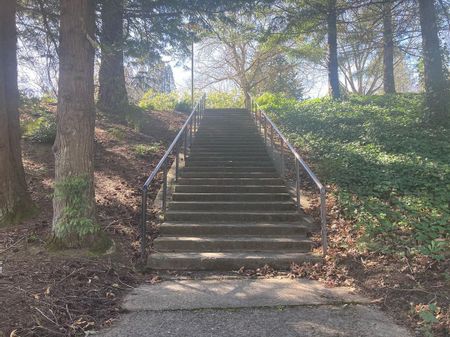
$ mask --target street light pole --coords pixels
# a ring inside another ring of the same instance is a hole
[[[192,110],[194,107],[194,41],[192,38],[191,51],[191,102]]]

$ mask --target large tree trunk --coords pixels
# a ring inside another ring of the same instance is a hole
[[[19,117],[18,107],[19,99],[19,95],[17,83],[17,68],[16,45],[17,39],[15,21],[16,0],[6,0],[2,2],[2,8],[0,12],[0,226],[11,224],[19,221],[30,214],[34,208],[31,200],[27,191],[25,177],[21,155]]]
[[[107,0],[103,2],[101,14],[102,21],[101,42],[102,47],[101,60],[101,64],[99,72],[99,88],[98,107],[104,111],[122,118],[127,107],[128,103],[124,72],[123,39],[123,24],[124,0]]]
[[[327,24],[328,38],[328,74],[329,86],[331,95],[334,99],[338,99],[341,97],[340,90],[340,85],[338,71],[338,62],[337,39],[337,21],[336,0],[329,0],[328,3]]]
[[[393,37],[392,14],[392,5],[391,1],[387,1],[383,6],[383,46],[384,44],[383,53],[383,80],[384,92],[387,94],[392,94],[396,92],[395,88],[394,69],[394,48]]]
[[[448,125],[450,122],[450,101],[449,96],[450,94],[448,81],[445,77],[443,63],[439,41],[438,30],[436,16],[436,10],[434,0],[419,0],[420,20],[422,35],[423,56],[424,64],[424,75],[427,105],[428,109],[426,117],[430,123],[437,125]]]
[[[61,0],[60,35],[60,50],[59,89],[57,113],[57,133],[53,151],[55,156],[55,195],[53,201],[53,230],[55,238],[66,247],[80,246],[85,237],[96,232],[94,188],[94,128],[95,120],[94,85],[93,79],[94,67],[95,1],[89,0]]]

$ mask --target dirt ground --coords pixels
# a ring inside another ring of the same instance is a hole
[[[102,118],[97,121],[95,142],[96,192],[98,221],[115,243],[111,253],[100,257],[81,251],[49,252],[46,248],[51,229],[52,213],[51,197],[54,171],[53,156],[50,144],[42,144],[25,141],[23,145],[24,161],[29,189],[39,211],[37,215],[19,226],[0,229],[0,336],[65,336],[84,335],[88,331],[93,331],[109,325],[117,318],[120,300],[127,290],[143,281],[144,277],[134,270],[139,247],[139,234],[138,230],[140,203],[140,188],[180,128],[186,116],[172,112],[151,112],[146,117],[140,133],[128,127]],[[142,154],[134,149],[137,144],[159,144],[154,152]],[[151,191],[150,199],[154,197],[159,186],[157,182]]]

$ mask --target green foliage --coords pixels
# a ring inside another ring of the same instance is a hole
[[[237,90],[233,90],[228,92],[220,92],[216,91],[208,93],[206,100],[207,108],[244,108],[245,104],[244,96]]]
[[[420,304],[416,306],[414,310],[419,317],[422,321],[423,326],[422,327],[422,331],[426,337],[433,337],[434,335],[432,331],[432,325],[439,322],[438,317],[439,313],[441,312],[441,308],[436,305],[436,303],[432,303],[427,305]]]
[[[178,96],[176,92],[164,93],[155,92],[153,89],[151,89],[145,93],[139,103],[139,107],[146,110],[153,110],[170,111],[174,110],[178,102]]]
[[[182,101],[178,101],[175,107],[175,110],[181,112],[187,113],[191,112],[191,105],[190,101],[184,100],[180,100]]]
[[[125,119],[128,125],[128,126],[132,127],[135,131],[140,132],[142,129],[145,122],[144,123],[145,118],[143,109],[137,106],[133,105],[129,105],[125,114]]]
[[[55,139],[57,128],[55,114],[48,110],[50,106],[56,104],[55,98],[46,95],[41,98],[22,96],[21,97],[21,105],[22,115],[27,116],[21,120],[22,134],[24,138],[35,142],[44,143],[53,143]]]
[[[316,99],[299,102],[274,95],[266,94],[258,99],[263,109],[269,111],[277,122],[281,123],[295,145],[307,153],[314,168],[325,183],[337,185],[337,199],[345,215],[364,231],[363,241],[369,249],[391,252],[398,251],[420,252],[440,260],[449,247],[450,227],[449,197],[450,179],[450,130],[445,128],[426,129],[421,123],[423,96],[411,94],[386,96],[350,96],[347,101],[338,102],[327,99]]]
[[[56,119],[54,115],[50,113],[45,113],[41,115],[43,116],[37,118],[37,119],[26,122],[24,122],[22,126],[24,139],[25,138],[35,142],[44,143],[53,143],[56,137],[56,133],[57,129],[56,124]]]
[[[85,216],[87,210],[90,206],[87,200],[86,196],[90,187],[88,178],[83,176],[72,176],[66,178],[62,181],[55,184],[55,198],[58,200],[62,200],[65,204],[63,212],[64,218],[60,219],[58,225],[55,229],[55,236],[59,239],[66,239],[75,235],[79,238],[82,238],[90,234],[94,234],[99,231],[99,226],[90,218]]]
[[[125,131],[121,129],[114,127],[108,129],[108,133],[114,138],[117,140],[122,141],[125,137]]]
[[[132,147],[132,151],[139,156],[144,157],[156,153],[161,150],[162,146],[163,145],[159,142],[154,142],[156,143],[148,144],[139,144],[135,145]]]

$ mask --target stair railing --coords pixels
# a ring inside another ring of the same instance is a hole
[[[193,108],[191,113],[172,142],[161,159],[146,180],[142,188],[141,213],[140,235],[141,253],[141,257],[145,262],[147,255],[146,251],[147,245],[147,209],[148,189],[159,172],[162,171],[163,175],[162,198],[162,213],[165,217],[167,202],[167,197],[168,183],[167,179],[169,168],[170,159],[175,155],[175,181],[177,181],[179,176],[180,153],[183,152],[183,157],[185,161],[188,155],[194,137],[198,130],[201,121],[205,112],[206,95],[204,94],[198,101]]]
[[[280,174],[284,177],[286,168],[285,167],[285,148],[292,153],[295,164],[295,172],[294,176],[296,188],[297,209],[301,210],[301,195],[300,186],[301,182],[300,171],[300,167],[306,173],[319,190],[320,196],[320,208],[321,230],[322,247],[323,255],[327,255],[328,245],[327,234],[326,211],[326,189],[311,169],[294,148],[283,134],[274,123],[260,107],[252,97],[250,104],[250,111],[253,117],[259,132],[263,136],[266,147],[270,147],[272,154],[272,158],[275,158],[274,153],[278,150],[280,158]],[[279,139],[278,146],[275,138]]]

